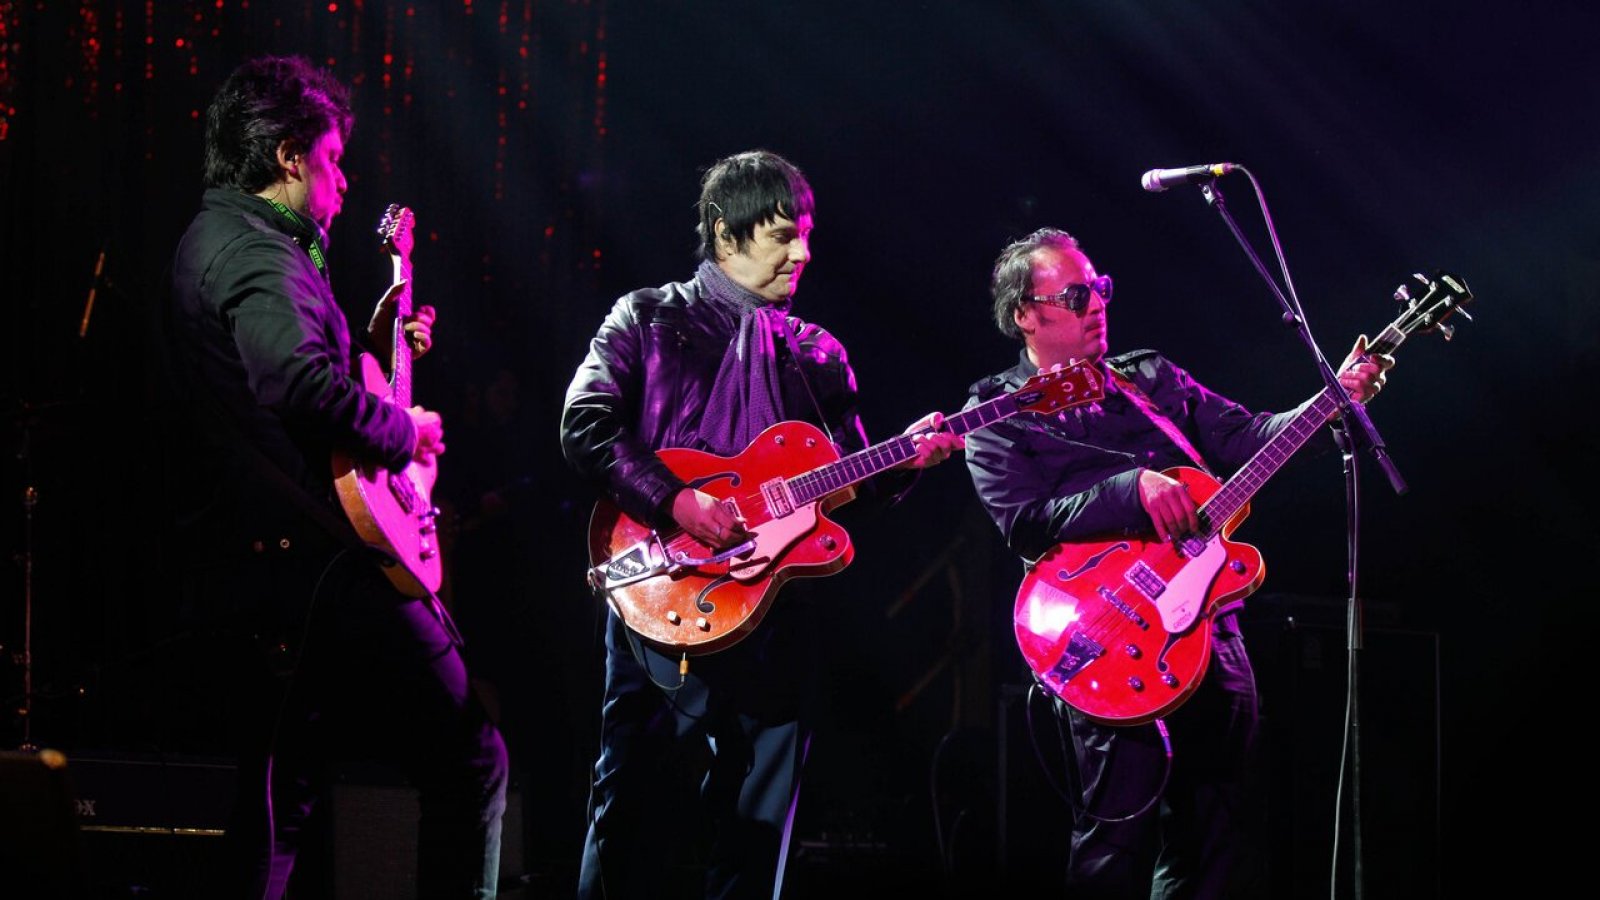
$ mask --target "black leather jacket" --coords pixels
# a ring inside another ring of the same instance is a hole
[[[177,248],[172,271],[172,303],[166,323],[171,375],[178,402],[189,407],[195,432],[180,450],[187,477],[178,505],[196,540],[235,544],[242,538],[271,540],[308,530],[299,506],[284,495],[284,482],[265,477],[262,466],[271,465],[305,490],[310,499],[338,513],[331,492],[330,452],[336,447],[360,459],[399,469],[409,460],[416,435],[407,412],[367,391],[351,374],[351,341],[347,322],[326,278],[308,255],[309,243],[327,238],[308,220],[291,221],[258,196],[211,188]]]
[[[697,432],[724,353],[735,336],[701,300],[702,286],[695,280],[631,292],[617,300],[592,342],[567,391],[561,426],[562,449],[571,466],[601,489],[631,518],[658,528],[671,526],[670,503],[685,483],[664,465],[654,450],[683,447],[707,450]],[[791,316],[787,319],[801,353],[798,361],[783,340],[777,345],[786,419],[807,421],[829,432],[842,455],[867,447],[867,436],[858,414],[856,382],[842,345],[825,330]],[[897,472],[887,476],[895,486],[905,483],[909,473]]]
[[[966,459],[977,493],[1013,551],[1034,560],[1061,541],[1101,540],[1149,533],[1151,526],[1137,495],[1138,471],[1195,465],[1193,460],[1155,425],[1108,379],[1104,401],[1049,416],[1027,412],[967,435]],[[1183,370],[1152,350],[1142,350],[1107,359],[1106,363],[1129,377],[1186,436],[1216,476],[1225,479],[1290,422],[1303,406],[1280,414],[1254,414],[1196,382]],[[1018,366],[977,382],[969,390],[968,408],[1017,387],[1038,371],[1023,354]]]

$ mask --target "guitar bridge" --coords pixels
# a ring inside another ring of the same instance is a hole
[[[603,593],[677,569],[677,563],[670,559],[658,534],[652,532],[649,536],[616,554],[600,565],[591,568],[588,573],[588,580],[593,590]]]

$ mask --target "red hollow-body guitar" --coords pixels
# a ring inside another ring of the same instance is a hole
[[[1199,506],[1200,531],[1174,544],[1133,539],[1059,544],[1031,565],[1015,598],[1014,623],[1019,649],[1040,685],[1091,719],[1110,725],[1138,725],[1167,715],[1194,694],[1207,670],[1211,639],[1210,618],[1241,604],[1265,579],[1264,559],[1255,547],[1228,539],[1249,513],[1249,498],[1338,411],[1338,399],[1327,388],[1224,484],[1196,468],[1178,467],[1164,473],[1183,482]],[[1395,295],[1408,307],[1368,348],[1371,355],[1392,353],[1410,333],[1440,330],[1448,340],[1452,332],[1443,320],[1473,298],[1462,280],[1442,272],[1434,279],[1418,276],[1429,287],[1426,296],[1416,300],[1404,287]]]
[[[660,647],[685,654],[703,654],[727,648],[753,631],[767,613],[780,586],[791,577],[832,575],[847,566],[855,554],[848,533],[825,514],[854,497],[854,485],[917,454],[911,436],[902,435],[842,458],[823,432],[809,423],[790,421],[770,426],[736,456],[728,457],[682,448],[659,451],[665,465],[692,487],[709,494],[745,518],[752,539],[733,547],[708,547],[680,530],[661,532],[633,520],[608,501],[598,503],[591,520],[589,582],[633,632]],[[1083,364],[1035,376],[1017,390],[945,419],[948,431],[959,436],[1024,411],[1050,413],[1102,398],[1101,373]]]
[[[430,498],[437,476],[436,461],[413,462],[397,473],[380,466],[358,462],[345,453],[335,452],[332,462],[336,490],[347,517],[362,539],[387,555],[383,571],[398,590],[410,597],[426,597],[439,590],[443,577],[436,522],[439,512]],[[411,407],[412,357],[404,331],[404,320],[412,314],[411,255],[413,244],[414,215],[410,209],[390,204],[378,228],[383,248],[392,258],[394,283],[406,282],[396,300],[389,377],[385,375],[377,359],[366,353],[359,359],[365,389],[402,408]]]

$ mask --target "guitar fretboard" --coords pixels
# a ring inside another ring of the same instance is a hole
[[[411,407],[412,383],[412,356],[404,328],[404,322],[412,313],[411,284],[411,266],[409,258],[403,253],[395,252],[392,258],[395,283],[404,279],[407,284],[396,301],[391,349],[390,382],[393,401],[403,408]]]
[[[901,435],[787,480],[797,506],[804,505],[853,485],[914,457],[917,451],[911,435]],[[958,436],[987,426],[1016,414],[1019,408],[1014,394],[1005,394],[958,414],[946,417],[947,431]]]
[[[1340,401],[1331,388],[1325,388],[1316,398],[1280,432],[1264,446],[1198,510],[1201,528],[1194,538],[1204,543],[1219,533],[1222,528],[1287,461],[1307,443],[1312,436],[1335,415]],[[1390,354],[1405,339],[1405,334],[1391,324],[1366,350],[1369,355]]]

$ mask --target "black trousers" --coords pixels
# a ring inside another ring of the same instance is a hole
[[[427,601],[405,598],[396,593],[372,561],[344,552],[282,559],[252,567],[250,583],[234,582],[235,588],[264,602],[256,617],[261,655],[240,660],[239,773],[236,802],[227,835],[233,880],[218,896],[277,898],[283,895],[318,798],[326,792],[332,762],[346,757],[397,761],[419,794],[418,896],[433,898],[493,898],[497,889],[500,832],[508,772],[506,747],[471,688],[459,650]]]
[[[754,633],[726,651],[690,658],[689,673],[679,687],[679,662],[643,645],[612,612],[608,617],[606,636],[607,663],[600,755],[594,767],[588,830],[580,873],[580,898],[752,898],[778,895],[809,734],[805,716],[815,667],[805,605],[783,597]]]
[[[1171,741],[1171,773],[1162,789],[1168,766],[1166,744],[1155,725],[1109,726],[1093,723],[1074,710],[1067,711],[1085,809],[1074,821],[1067,875],[1067,896],[1094,900],[1164,898],[1234,898],[1260,896],[1265,884],[1261,855],[1264,815],[1256,755],[1259,709],[1253,672],[1233,614],[1214,624],[1212,652],[1205,679],[1194,695],[1165,720]],[[1149,803],[1144,813],[1128,818]]]

